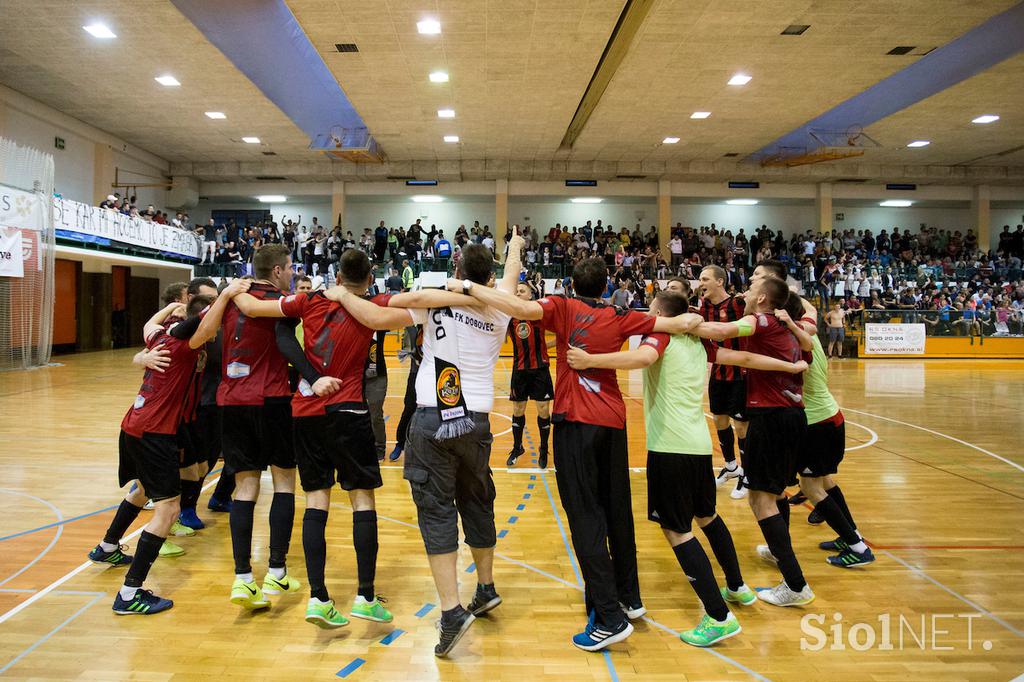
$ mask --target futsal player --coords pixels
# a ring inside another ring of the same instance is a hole
[[[101,542],[88,554],[92,562],[116,565],[131,564],[112,607],[117,615],[150,615],[172,608],[173,602],[141,588],[172,524],[178,518],[181,489],[176,436],[184,405],[185,392],[191,380],[199,350],[216,332],[229,299],[245,290],[247,283],[237,281],[215,300],[197,295],[185,311],[188,318],[164,328],[164,322],[172,314],[181,315],[182,304],[175,302],[158,311],[143,327],[148,348],[161,343],[171,360],[164,372],[147,371],[132,407],[122,421],[119,442],[119,483],[123,486],[132,481],[136,483],[121,503]],[[154,514],[140,536],[134,557],[125,554],[120,540],[137,517],[147,499],[155,500]]]
[[[409,342],[412,346],[411,350],[399,350],[399,359],[404,352],[410,359],[410,364],[402,412],[399,419],[396,431],[396,445],[389,455],[389,461],[396,461],[401,457],[406,444],[409,425],[416,409],[416,381],[423,354],[422,346],[423,342],[423,329],[421,324],[405,328],[404,333],[412,338]]]
[[[636,562],[636,549],[629,480],[625,408],[614,369],[572,370],[565,361],[569,345],[595,353],[618,351],[629,336],[660,331],[682,334],[701,322],[698,315],[652,318],[644,314],[608,306],[600,300],[607,287],[608,271],[603,258],[582,259],[574,268],[572,282],[577,299],[553,296],[530,302],[486,287],[472,287],[471,295],[521,320],[539,320],[543,328],[555,334],[558,361],[555,386],[553,442],[557,484],[586,586],[585,592],[587,611],[594,613],[584,630],[573,637],[572,644],[585,651],[597,651],[628,637],[634,630],[628,619],[642,617],[646,612],[641,599]]]
[[[525,451],[522,445],[526,419],[525,415],[528,399],[537,402],[537,423],[540,442],[538,450],[538,466],[542,469],[546,468],[548,459],[548,443],[551,426],[550,403],[554,393],[549,367],[548,347],[545,334],[539,323],[529,320],[512,319],[509,324],[508,335],[512,340],[514,356],[511,378],[510,399],[513,405],[512,426],[514,445],[505,465],[514,467],[518,459]],[[535,299],[534,287],[524,281],[516,285],[516,296],[523,300],[530,301]]]
[[[747,496],[747,491],[743,484],[743,468],[737,461],[735,449],[738,443],[741,462],[746,442],[747,422],[744,416],[746,397],[746,383],[744,370],[736,366],[713,364],[707,387],[711,412],[725,464],[717,476],[716,483],[722,485],[731,479],[736,479],[736,485],[729,495],[734,499],[741,499]],[[700,313],[705,320],[716,322],[733,322],[745,316],[743,298],[726,293],[725,285],[727,277],[721,266],[712,264],[704,267],[700,274],[700,285],[703,290]],[[741,350],[740,338],[731,338],[721,341],[721,346],[733,350]]]
[[[711,459],[712,449],[710,437],[701,407],[707,360],[720,364],[797,373],[807,368],[806,362],[791,363],[759,355],[719,347],[688,335],[649,334],[635,350],[593,355],[577,348],[570,348],[566,357],[572,369],[643,369],[644,412],[647,449],[648,519],[660,525],[694,591],[700,599],[706,612],[695,629],[680,632],[680,639],[695,646],[709,646],[739,633],[741,628],[725,601],[749,605],[757,601],[756,595],[743,581],[732,537],[723,519],[716,514],[715,478]],[[676,316],[688,311],[688,300],[680,294],[664,291],[658,293],[648,313],[655,316]],[[704,533],[726,577],[726,587],[719,589],[706,554],[691,530],[694,519]]]
[[[291,432],[292,422],[287,362],[276,345],[276,321],[268,318],[249,318],[232,302],[225,311],[223,328],[222,376],[216,401],[222,409],[222,445],[225,464],[235,473],[236,489],[229,516],[235,571],[230,601],[250,611],[271,606],[265,595],[297,592],[301,583],[287,573],[286,558],[290,543],[294,516],[295,465]],[[289,248],[280,244],[268,244],[258,249],[253,260],[255,279],[248,294],[260,300],[278,300],[291,288],[292,270]],[[259,495],[261,473],[270,466],[274,492],[269,514],[270,528],[268,570],[261,587],[254,580],[251,564],[254,509]]]
[[[788,521],[790,508],[783,493],[796,474],[797,450],[806,429],[801,375],[755,370],[748,371],[746,410],[748,421],[747,447],[743,478],[744,485],[750,490],[749,503],[769,548],[783,576],[783,581],[775,587],[757,592],[760,599],[776,606],[795,606],[809,604],[815,597],[806,581],[792,546]],[[765,276],[754,279],[745,296],[745,316],[734,322],[704,322],[693,332],[704,338],[720,341],[728,338],[745,337],[748,351],[791,362],[811,359],[810,354],[802,352],[797,338],[773,313],[786,304],[790,291],[783,280]]]

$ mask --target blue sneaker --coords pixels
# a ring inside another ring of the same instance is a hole
[[[98,545],[88,553],[89,560],[98,564],[108,564],[114,566],[121,566],[131,564],[133,557],[123,552],[127,549],[127,545],[122,545],[109,552],[104,551],[100,545]]]
[[[847,568],[869,564],[875,562],[875,557],[869,547],[863,552],[856,552],[852,547],[848,547],[838,555],[826,557],[826,560],[830,565]]]
[[[152,615],[170,609],[173,605],[173,601],[156,596],[151,590],[138,589],[132,600],[126,600],[121,597],[119,591],[116,595],[112,609],[116,615]]]
[[[572,638],[572,643],[577,647],[586,651],[599,651],[630,636],[635,628],[625,618],[617,627],[611,628],[594,623],[588,624],[585,630]]]
[[[389,455],[389,461],[395,461],[397,460],[402,456],[403,448],[397,445],[396,446]]]
[[[231,500],[224,501],[215,496],[211,496],[206,507],[211,511],[216,512],[230,512],[232,504]]]
[[[187,509],[182,509],[179,515],[179,523],[194,530],[200,530],[205,528],[205,524],[197,515],[195,508],[191,508]]]

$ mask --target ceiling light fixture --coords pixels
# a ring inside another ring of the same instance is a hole
[[[915,140],[905,146],[912,148],[919,148],[927,146],[930,144],[930,141],[922,140]]]
[[[681,138],[677,137],[673,137],[669,136],[671,137],[665,137],[663,140],[663,144],[675,144],[679,142]]]
[[[879,206],[884,207],[908,207],[912,206],[913,202],[909,200],[887,200],[879,203]]]
[[[731,199],[725,201],[726,204],[731,205],[747,206],[756,205],[759,203],[757,199]]]
[[[412,197],[412,201],[416,203],[440,203],[445,199],[441,196],[435,195],[416,195]]]
[[[287,201],[287,197],[283,195],[261,195],[256,197],[257,200],[262,203],[283,203]]]
[[[260,144],[261,141],[260,138],[252,136],[247,136],[241,138],[243,142],[250,144]]]
[[[429,74],[429,78],[430,82],[437,83],[444,83],[449,81],[449,76],[447,72],[441,71],[436,71]]]
[[[573,203],[584,204],[595,204],[600,203],[604,200],[598,197],[577,197],[569,200]]]
[[[226,119],[226,115],[222,112],[214,111],[209,111],[204,113],[208,118],[213,119]]]
[[[175,87],[181,85],[179,81],[174,77],[170,75],[163,75],[154,79],[162,85],[168,87]]]
[[[104,39],[113,39],[117,37],[105,24],[99,23],[95,23],[81,27],[95,38]]]
[[[439,21],[432,19],[426,19],[417,22],[417,29],[418,33],[426,35],[436,35],[441,33],[441,24]]]
[[[445,135],[443,138],[444,142],[449,143],[458,143],[460,140],[459,136],[455,135]]]
[[[993,122],[999,120],[1001,116],[989,114],[985,114],[972,119],[972,123],[981,124],[985,124]]]
[[[455,118],[455,111],[452,109],[441,109],[437,111],[438,118]]]
[[[741,73],[737,73],[728,81],[727,85],[738,86],[742,86],[748,83],[752,78],[752,77]]]
[[[691,114],[690,119],[704,119],[708,118],[711,114],[711,112],[703,111],[696,111]]]

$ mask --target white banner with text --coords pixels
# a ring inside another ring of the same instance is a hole
[[[0,277],[15,277],[20,278],[24,277],[24,259],[22,251],[22,234],[20,230],[0,227]]]
[[[921,323],[911,324],[887,324],[867,323],[865,327],[865,355],[924,355],[926,334],[925,325]]]

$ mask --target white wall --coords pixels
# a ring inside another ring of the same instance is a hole
[[[435,224],[450,238],[461,223],[470,228],[475,220],[479,220],[482,226],[489,225],[493,229],[495,222],[495,203],[493,199],[483,199],[469,198],[463,199],[451,198],[439,203],[414,203],[407,197],[382,197],[373,201],[349,199],[346,203],[345,226],[357,235],[365,228],[375,228],[381,219],[389,226],[409,226],[419,217],[425,226]]]
[[[4,135],[21,145],[33,147],[45,153],[53,154],[55,166],[55,191],[65,198],[85,203],[91,203],[93,198],[94,142],[63,128],[33,117],[18,110],[11,108],[6,111],[6,122]],[[55,137],[65,138],[65,150],[60,150],[55,148]]]
[[[602,220],[604,225],[611,225],[619,228],[624,226],[632,230],[636,223],[640,223],[642,231],[646,233],[651,225],[657,225],[657,207],[656,200],[653,196],[649,202],[640,203],[632,202],[617,202],[613,199],[607,199],[598,204],[577,204],[565,199],[553,201],[522,199],[511,197],[509,201],[509,223],[529,224],[542,233],[557,223],[570,226],[583,226],[588,219],[595,223],[598,219]]]
[[[992,208],[990,212],[991,218],[991,232],[994,244],[998,244],[998,234],[1001,232],[1004,225],[1009,225],[1012,233],[1016,228],[1016,225],[1024,224],[1024,201],[1020,206],[1008,209],[1000,209]]]
[[[907,228],[916,233],[923,222],[930,228],[966,231],[974,223],[970,208],[920,208],[916,207],[896,208],[862,206],[846,207],[834,203],[833,213],[844,213],[845,221],[832,223],[836,229],[871,229],[874,234],[878,234],[878,230],[885,229],[891,232],[893,227]]]
[[[244,202],[225,200],[220,200],[213,198],[200,200],[197,206],[187,212],[194,223],[198,225],[206,223],[214,210],[269,210],[276,221],[280,223],[283,215],[294,222],[301,214],[302,224],[311,225],[313,217],[317,217],[320,225],[333,225],[334,219],[331,214],[331,203],[329,198],[305,197],[300,197],[281,204],[264,204],[254,200]]]
[[[706,204],[673,203],[671,209],[671,222],[673,226],[677,223],[696,228],[714,223],[721,229],[731,230],[735,236],[742,227],[749,236],[763,224],[776,231],[780,229],[787,235],[816,227],[814,205],[772,205],[764,203],[752,206],[742,206],[728,205],[720,201]]]

